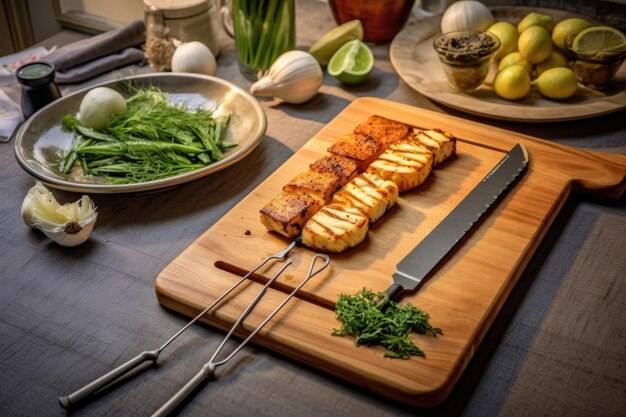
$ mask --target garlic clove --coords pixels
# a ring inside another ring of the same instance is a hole
[[[74,222],[74,221],[68,223],[62,227],[54,228],[53,230],[49,230],[41,228],[41,230],[46,236],[54,241],[58,244],[65,247],[72,247],[77,246],[85,242],[89,237],[92,231],[96,221],[97,215],[92,217],[89,221]]]
[[[88,196],[83,195],[80,200],[70,204],[60,205],[50,191],[38,181],[35,186],[30,189],[22,204],[21,213],[26,224],[31,227],[40,230],[47,236],[62,246],[76,246],[86,241],[90,235],[97,217],[97,213],[93,202]]]
[[[30,193],[34,190],[31,189],[25,198],[22,204],[21,209],[21,213],[23,220],[25,224],[32,228],[36,228],[33,218],[32,213],[31,207],[33,203],[33,197]]]
[[[323,74],[320,66],[316,59],[307,52],[294,50],[285,53],[278,57],[264,77],[251,86],[250,91],[253,95],[263,97],[276,97],[290,103],[297,104],[305,102],[311,99],[317,93],[323,82]]]

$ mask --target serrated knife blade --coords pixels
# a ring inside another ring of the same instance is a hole
[[[417,287],[430,272],[461,239],[493,204],[497,201],[500,196],[516,179],[525,169],[529,161],[528,154],[524,146],[518,142],[502,159],[439,224],[397,264],[396,271],[393,275],[393,284],[385,291],[391,300],[398,299],[403,293],[414,292]]]

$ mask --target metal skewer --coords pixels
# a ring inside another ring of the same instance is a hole
[[[190,394],[205,380],[211,377],[214,373],[217,367],[226,363],[231,359],[256,335],[311,278],[326,268],[330,261],[328,255],[316,254],[312,260],[307,275],[302,281],[278,306],[275,310],[266,317],[260,325],[225,358],[219,361],[215,361],[223,347],[241,323],[254,307],[277,276],[273,277],[261,290],[232,327],[213,354],[209,362],[202,366],[201,370],[192,378],[175,394],[152,415],[152,417],[163,417],[167,415]],[[323,259],[324,263],[317,269],[313,270],[318,259]]]
[[[250,271],[207,307],[169,339],[159,348],[155,350],[145,351],[102,376],[72,393],[66,396],[59,397],[59,402],[62,407],[66,409],[70,407],[86,397],[96,392],[144,362],[149,361],[155,363],[162,351],[179,336],[192,325],[212,309],[248,278],[248,277],[261,268],[271,260],[284,260],[290,253],[296,245],[297,241],[293,241],[291,244],[281,251],[265,259]],[[273,280],[275,280],[291,261],[274,276]]]

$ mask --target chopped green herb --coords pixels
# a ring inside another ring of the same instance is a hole
[[[386,293],[375,293],[366,288],[353,295],[341,294],[336,304],[336,318],[343,323],[339,329],[334,329],[332,334],[336,336],[355,336],[357,346],[362,344],[368,346],[381,345],[387,348],[386,357],[408,359],[412,356],[425,356],[424,352],[410,340],[409,335],[413,332],[433,335],[442,334],[441,329],[432,327],[429,322],[430,317],[427,313],[411,304],[402,305],[390,300]]]

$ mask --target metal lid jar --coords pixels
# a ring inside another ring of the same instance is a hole
[[[216,57],[219,53],[220,49],[218,36],[216,12],[214,2],[207,0],[143,0],[145,13],[146,33],[146,51],[154,47],[167,48],[168,43],[172,45],[170,49],[173,54],[173,44],[175,40],[183,42],[199,41],[205,44]],[[162,69],[169,69],[169,62],[161,68]]]

